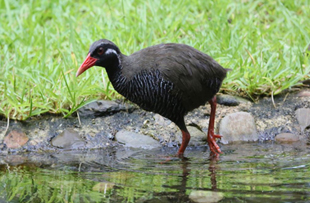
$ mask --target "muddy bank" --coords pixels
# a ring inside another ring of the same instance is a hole
[[[174,123],[154,113],[143,111],[134,105],[107,101],[95,103],[79,111],[79,118],[76,114],[66,119],[59,116],[45,115],[34,117],[24,121],[10,121],[9,130],[4,134],[7,124],[6,120],[0,120],[0,154],[31,152],[57,152],[63,150],[83,150],[109,148],[122,149],[128,147],[138,147],[146,149],[157,148],[163,146],[177,150],[181,140],[181,132]],[[235,136],[233,140],[227,140],[223,138],[222,142],[232,144],[241,141],[270,142],[276,141],[285,142],[306,141],[310,131],[307,127],[310,123],[310,89],[303,89],[298,91],[289,91],[274,98],[274,103],[270,97],[263,98],[256,103],[228,95],[219,95],[217,108],[215,128],[226,137]],[[192,136],[190,147],[206,147],[206,135],[208,127],[210,111],[209,105],[205,105],[189,113],[185,119]],[[248,139],[249,132],[253,138]],[[130,137],[130,141],[125,139]],[[285,138],[280,140],[281,136]]]

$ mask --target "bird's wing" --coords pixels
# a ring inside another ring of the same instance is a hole
[[[183,96],[183,99],[186,104],[187,105],[195,107],[203,104],[214,96],[218,92],[222,82],[225,77],[226,77],[227,69],[225,69],[221,66],[213,59],[209,56],[189,46],[185,45],[173,46],[173,44],[164,49],[160,50],[165,50],[166,54],[160,56],[165,56],[160,59],[159,62],[160,71],[165,79],[171,81],[175,86],[176,90],[181,92]]]

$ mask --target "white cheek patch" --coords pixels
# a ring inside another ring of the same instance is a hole
[[[106,49],[108,50],[104,53],[107,55],[113,53],[116,55],[117,55],[117,52],[113,49]]]

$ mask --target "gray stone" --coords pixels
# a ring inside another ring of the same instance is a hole
[[[300,108],[295,111],[295,113],[296,117],[300,126],[301,131],[304,131],[310,124],[310,109],[308,108]]]
[[[82,117],[97,117],[105,115],[112,113],[115,113],[121,111],[126,111],[124,110],[130,111],[134,109],[135,109],[135,107],[131,105],[126,105],[120,104],[116,102],[108,100],[100,100],[93,102],[84,106],[78,110],[79,115]]]
[[[196,203],[214,203],[218,202],[224,198],[224,194],[221,192],[210,191],[198,190],[193,190],[189,195],[189,199]]]
[[[278,134],[275,138],[275,139],[277,142],[286,143],[290,143],[294,142],[299,141],[299,140],[298,136],[295,135],[291,133],[282,133]]]
[[[75,130],[71,129],[65,129],[64,131],[55,137],[51,140],[51,144],[56,147],[66,149],[76,149],[85,147],[86,142],[85,141]]]
[[[217,98],[217,103],[222,105],[229,106],[237,106],[241,103],[244,103],[251,102],[241,97],[229,95],[223,94],[219,94],[215,97]]]
[[[171,124],[171,120],[168,119],[158,114],[156,114],[154,115],[155,123],[161,126],[164,126],[165,127]]]
[[[191,146],[198,146],[206,143],[207,138],[207,134],[206,134],[197,128],[192,126],[187,126],[187,128],[191,136],[191,138],[189,144]]]
[[[249,113],[243,112],[235,112],[237,113],[232,113],[225,116],[221,121],[219,128],[219,134],[223,136],[221,140],[222,144],[227,144],[232,142],[245,141],[257,141],[259,137],[259,134],[258,134],[253,116]]]
[[[157,141],[152,138],[148,136],[132,132],[124,130],[120,130],[122,131],[117,132],[115,137],[118,142],[125,144],[126,147],[140,148],[149,149],[160,147],[162,146]]]

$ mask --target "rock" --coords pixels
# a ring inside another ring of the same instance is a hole
[[[300,108],[296,110],[295,113],[297,119],[301,129],[301,131],[304,131],[310,124],[310,109],[308,108]]]
[[[24,132],[16,131],[17,130],[13,130],[4,138],[4,142],[8,148],[12,148],[14,149],[19,148],[26,144],[27,143],[29,139]]]
[[[290,143],[294,142],[299,141],[299,140],[298,136],[295,135],[291,133],[281,133],[277,135],[276,135],[275,139],[277,142],[286,143]]]
[[[198,190],[193,190],[189,195],[189,200],[190,198],[193,202],[200,203],[214,203],[218,202],[224,198],[224,194],[221,192],[210,191]]]
[[[242,112],[235,112],[237,113],[232,113],[225,116],[221,121],[219,128],[219,134],[223,136],[221,140],[222,144],[227,144],[231,142],[244,141],[257,141],[259,137],[259,135],[257,132],[254,119],[252,115],[250,113]]]
[[[6,156],[5,158],[5,162],[10,165],[18,165],[27,163],[27,160],[29,163],[29,159],[25,156],[21,155],[13,155],[9,156]]]
[[[121,111],[125,111],[125,110],[129,111],[135,109],[135,107],[131,105],[125,105],[117,103],[113,101],[105,100],[99,100],[94,102],[93,102],[84,106],[78,110],[79,116],[84,117],[98,117],[109,114],[110,113],[115,113]]]
[[[149,149],[160,147],[162,146],[157,142],[157,141],[152,138],[148,136],[124,130],[120,130],[122,131],[117,132],[115,137],[118,142],[125,144],[126,147],[140,148]]]
[[[51,140],[51,144],[56,147],[66,149],[76,149],[85,147],[86,142],[85,141],[75,130],[71,129],[65,129],[64,131],[55,137]]]
[[[251,102],[241,97],[229,95],[223,94],[219,94],[215,97],[217,98],[217,103],[222,105],[229,106],[237,106],[241,103]]]
[[[296,96],[299,97],[310,97],[310,91],[306,90],[299,92],[298,93]]]
[[[165,127],[171,124],[171,120],[168,119],[158,114],[156,114],[154,115],[155,123],[161,126],[164,126]]]
[[[187,126],[188,131],[190,132],[191,138],[189,144],[191,146],[199,146],[206,143],[207,138],[207,134],[206,134],[200,130],[196,127],[191,126]]]

